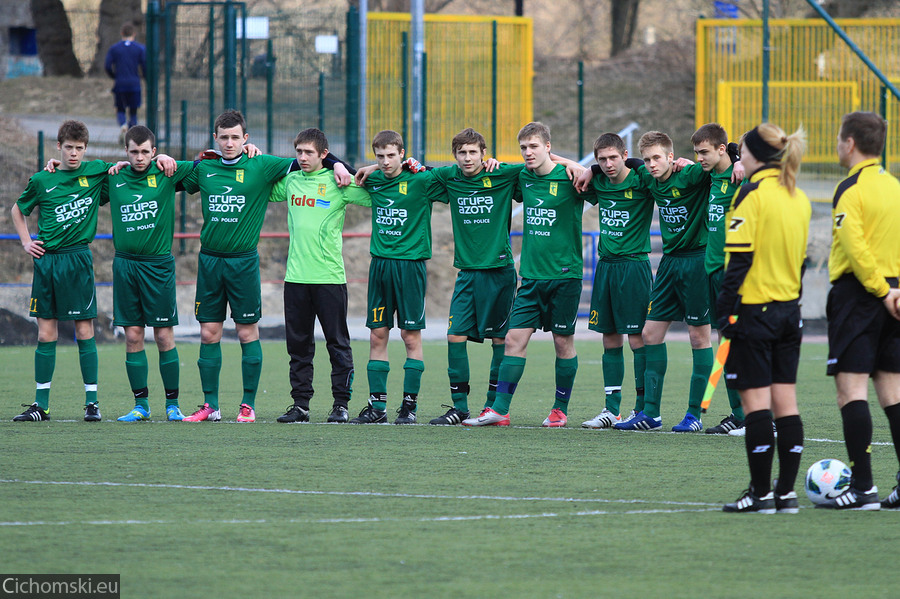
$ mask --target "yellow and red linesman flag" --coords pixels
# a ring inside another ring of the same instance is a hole
[[[724,368],[728,355],[730,349],[731,339],[725,337],[719,345],[715,358],[715,362],[708,381],[701,403],[701,411],[705,413],[709,407],[713,395]],[[737,316],[731,315],[728,322],[733,325],[737,320]]]

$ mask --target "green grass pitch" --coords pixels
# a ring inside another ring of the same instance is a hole
[[[33,399],[33,348],[0,348],[5,381],[0,392],[0,557],[7,573],[121,573],[122,597],[799,597],[894,596],[896,581],[894,562],[900,514],[891,511],[847,513],[813,510],[798,482],[802,508],[796,517],[722,514],[721,503],[734,500],[749,480],[742,439],[701,434],[635,433],[584,430],[578,425],[602,409],[601,343],[576,340],[580,365],[566,430],[546,430],[539,426],[553,402],[553,345],[535,340],[513,404],[511,428],[322,425],[330,407],[327,354],[320,342],[311,424],[285,425],[274,422],[290,402],[284,344],[267,342],[256,424],[235,424],[240,384],[239,347],[225,343],[221,388],[223,423],[165,423],[154,347],[149,346],[152,423],[115,423],[131,406],[122,345],[100,346],[101,423],[81,422],[83,395],[75,348],[60,348],[51,396],[50,423],[12,423],[9,419]],[[807,437],[801,475],[817,459],[846,456],[832,382],[824,376],[825,346],[808,342],[800,358],[799,397]],[[684,416],[691,355],[687,341],[671,341],[663,402],[663,421],[666,431]],[[419,412],[421,422],[442,414],[448,402],[445,343],[428,342]],[[886,422],[872,399],[875,430],[872,468],[883,495],[891,490],[897,463]],[[182,344],[182,408],[189,413],[200,400],[196,345]],[[474,412],[482,407],[490,348],[470,344]],[[367,344],[355,343],[357,378],[351,414],[365,405]],[[402,343],[392,342],[389,413],[398,406],[402,371]],[[723,391],[718,390],[703,424],[713,426],[729,411]],[[633,387],[629,364],[622,410],[632,407]]]

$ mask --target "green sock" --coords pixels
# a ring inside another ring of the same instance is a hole
[[[625,372],[623,347],[610,348],[605,349],[602,358],[602,367],[605,396],[605,408],[617,416],[620,412],[620,406],[622,397],[621,390]]]
[[[714,360],[714,353],[712,347],[709,348],[692,350],[693,365],[690,386],[688,412],[699,419],[701,416],[701,403],[713,364]]]
[[[457,410],[464,412],[468,412],[467,397],[470,389],[469,382],[470,377],[469,364],[467,353],[467,342],[448,342],[448,373],[450,384],[450,392],[453,405]]]
[[[201,344],[199,354],[199,358],[197,362],[200,374],[201,388],[204,394],[204,402],[208,404],[214,410],[219,410],[219,378],[222,362],[222,356],[220,343],[214,343],[210,344]]]
[[[639,412],[643,410],[644,406],[646,362],[646,348],[643,346],[633,351],[634,372],[636,397],[634,411]]]
[[[390,365],[388,361],[374,360],[369,360],[367,367],[367,375],[369,387],[370,400],[373,408],[383,412],[386,408],[386,401],[376,400],[371,400],[372,396],[381,398],[386,397],[387,391],[387,380],[390,369]]]
[[[660,405],[664,379],[667,368],[667,352],[665,343],[653,345],[645,345],[646,355],[645,384],[645,396],[643,412],[647,417],[656,418],[660,416]]]
[[[496,397],[500,366],[503,360],[505,351],[505,343],[492,344],[492,359],[490,369],[488,390],[484,407],[486,408],[492,406]]]
[[[241,363],[242,367],[243,395],[241,404],[246,404],[252,408],[255,408],[255,400],[259,384],[263,357],[260,341],[256,340],[241,345],[242,357]]]
[[[497,392],[492,407],[494,411],[502,415],[508,414],[512,397],[515,391],[517,385],[524,371],[526,358],[521,357],[505,356],[499,369]]]
[[[49,398],[51,383],[55,368],[57,341],[51,342],[38,342],[37,348],[35,352],[35,374],[36,388],[35,401],[42,410],[47,411],[49,408]]]
[[[578,359],[576,355],[573,358],[567,359],[556,358],[555,365],[555,376],[556,388],[553,409],[559,409],[566,413],[571,395],[578,367]]]
[[[745,420],[745,414],[742,407],[740,395],[738,391],[725,386],[728,398],[734,417],[739,420]],[[724,385],[724,380],[722,382]]]
[[[418,395],[421,385],[421,381],[425,366],[423,361],[414,359],[407,358],[404,364],[404,376],[403,391],[404,395]]]
[[[163,384],[166,396],[166,406],[178,406],[178,398],[180,374],[180,365],[177,347],[170,350],[159,352],[159,369]]]
[[[126,371],[130,386],[134,394],[135,400],[135,405],[143,408],[149,412],[149,407],[147,391],[148,369],[148,363],[145,349],[138,352],[132,352],[126,353],[125,362]]]
[[[98,403],[97,383],[98,379],[98,355],[95,338],[76,340],[79,350],[79,360],[85,391],[85,405],[92,403]]]

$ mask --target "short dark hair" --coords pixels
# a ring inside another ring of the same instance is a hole
[[[659,145],[667,154],[673,152],[673,143],[670,137],[665,133],[658,131],[649,131],[644,133],[639,140],[639,151],[643,154],[644,150],[655,145]]]
[[[451,150],[453,155],[464,145],[470,144],[478,146],[480,150],[485,151],[486,149],[486,141],[482,134],[481,134],[470,127],[463,130],[453,137],[451,144]]]
[[[880,115],[870,112],[857,111],[843,115],[839,136],[843,140],[853,138],[857,148],[861,153],[867,156],[876,156],[880,155],[884,147],[886,137],[887,123]]]
[[[383,149],[390,145],[395,145],[400,151],[404,150],[404,144],[402,136],[394,130],[383,130],[376,134],[372,142],[373,151],[377,148]]]
[[[140,145],[150,140],[151,147],[156,147],[156,139],[154,134],[148,127],[137,125],[128,129],[125,136],[125,146],[127,147],[130,141],[133,141],[136,145]]]
[[[600,150],[608,148],[612,148],[618,151],[621,156],[624,156],[627,150],[623,139],[618,134],[610,132],[608,132],[599,136],[595,141],[593,146],[593,150],[595,158]]]
[[[132,22],[127,22],[122,25],[120,31],[121,37],[125,38],[128,37],[133,37],[135,34],[135,27]]]
[[[544,143],[550,143],[551,139],[550,130],[547,126],[540,122],[530,122],[521,128],[517,136],[517,141],[521,142],[523,140],[532,137],[537,137]]]
[[[228,129],[237,126],[241,126],[242,133],[246,133],[246,122],[241,112],[233,109],[227,109],[215,119],[214,126],[214,131],[217,135],[219,129]]]
[[[312,143],[316,151],[316,152],[320,154],[328,150],[328,141],[326,136],[322,131],[317,128],[307,128],[299,132],[295,138],[294,143],[294,147],[302,143]]]
[[[83,142],[87,147],[89,140],[89,134],[87,126],[83,122],[75,120],[65,120],[58,129],[57,141],[61,144],[65,141]]]
[[[722,145],[728,146],[728,137],[724,128],[719,123],[707,123],[698,128],[691,137],[691,142],[694,147],[703,142],[708,142],[714,147],[718,147]]]

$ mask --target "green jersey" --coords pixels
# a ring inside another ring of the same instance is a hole
[[[95,239],[99,206],[104,197],[107,171],[113,164],[98,160],[84,162],[75,170],[57,170],[52,173],[43,170],[33,175],[17,201],[20,211],[26,216],[39,206],[37,239],[42,241],[44,250],[53,250],[74,245],[88,244]]]
[[[522,193],[524,210],[524,221],[520,273],[523,278],[536,279],[583,279],[582,227],[583,201],[597,202],[592,193],[578,194],[568,177],[564,166],[557,164],[549,174],[541,176],[523,167],[519,176],[519,185]]]
[[[598,246],[598,253],[601,258],[605,257],[626,258],[634,260],[649,260],[648,255],[651,249],[649,230],[653,213],[654,201],[648,189],[643,183],[637,172],[631,170],[622,183],[615,184],[604,174],[594,177],[592,181],[594,194],[599,208],[599,222],[600,236]]]
[[[518,196],[518,178],[525,165],[502,164],[490,174],[484,170],[471,177],[465,177],[458,165],[436,168],[431,171],[435,179],[447,191],[436,199],[449,204],[454,240],[454,266],[459,269],[491,269],[509,265],[514,263],[509,240],[513,197]]]
[[[194,164],[189,161],[179,161],[172,177],[166,177],[153,161],[144,172],[136,172],[129,166],[107,179],[107,197],[104,202],[110,203],[114,247],[118,251],[140,255],[170,255],[173,239],[176,184],[189,176]]]
[[[371,195],[372,215],[372,233],[370,247],[370,255],[392,259],[415,260],[430,259],[432,254],[431,239],[431,202],[439,198],[442,191],[436,184],[432,172],[413,173],[403,170],[395,178],[387,178],[381,170],[375,170],[366,181],[366,188]]]
[[[659,209],[659,221],[665,254],[704,249],[707,242],[707,232],[708,204],[710,185],[710,174],[704,171],[698,162],[687,166],[678,172],[672,172],[666,181],[655,180],[643,164],[637,170],[643,181],[650,191]]]
[[[263,155],[251,159],[242,154],[237,160],[227,162],[221,159],[199,161],[182,184],[189,193],[200,191],[204,222],[201,231],[200,239],[202,248],[222,253],[241,253],[256,249],[271,191],[275,183],[287,174],[294,159]]]
[[[733,166],[729,166],[724,172],[720,174],[713,171],[711,175],[711,184],[709,196],[708,217],[708,234],[705,258],[705,268],[707,273],[712,273],[719,269],[724,268],[726,225],[725,216],[729,209],[734,196],[741,184],[731,182]]]
[[[269,199],[272,202],[288,201],[288,227],[290,235],[285,281],[293,283],[314,284],[345,284],[346,280],[342,249],[342,232],[346,207],[350,203],[365,206],[371,206],[370,194],[354,184],[344,188],[338,188],[332,170],[323,169],[310,173],[294,171],[275,184]]]

